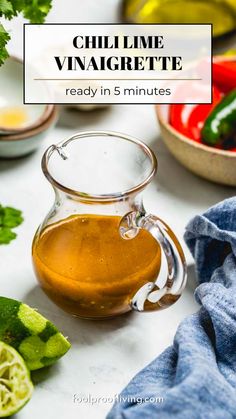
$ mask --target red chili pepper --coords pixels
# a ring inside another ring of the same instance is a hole
[[[172,104],[170,107],[170,123],[175,129],[181,133],[186,136],[190,135],[188,128],[188,121],[191,113],[196,106],[197,105],[176,104]]]
[[[221,92],[213,85],[213,104],[196,104],[192,105],[184,104],[172,104],[170,107],[170,124],[178,131],[189,138],[199,142],[201,141],[201,130],[205,120],[209,114],[216,105],[220,100],[222,96]]]
[[[214,82],[217,86],[222,92],[227,93],[234,89],[236,86],[236,61],[223,61],[217,62],[216,60],[213,64],[213,78]]]
[[[188,124],[188,128],[190,133],[191,138],[195,139],[197,141],[201,142],[201,131],[203,126],[206,119],[210,113],[220,100],[221,100],[222,96],[221,92],[214,86],[213,87],[213,103],[211,104],[205,104],[197,105],[194,109],[189,118]]]

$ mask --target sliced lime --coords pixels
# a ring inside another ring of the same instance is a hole
[[[8,345],[0,341],[0,417],[8,417],[19,411],[31,398],[33,390],[33,385],[31,381],[29,372],[23,359],[15,349]]]
[[[58,330],[53,324],[36,311],[27,305],[15,300],[4,297],[0,297],[0,340],[14,347],[21,355],[24,359],[29,369],[33,370],[48,366],[54,363],[68,351],[71,345],[68,341]]]

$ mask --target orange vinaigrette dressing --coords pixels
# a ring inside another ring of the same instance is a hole
[[[161,256],[160,246],[150,233],[142,229],[135,238],[130,240],[124,240],[119,233],[119,224],[122,217],[116,216],[82,215],[75,215],[45,228],[39,239],[35,238],[33,245],[33,261],[36,274],[44,290],[49,296],[53,300],[64,309],[76,315],[91,318],[110,316],[130,310],[130,301],[141,286],[156,279],[160,270]]]

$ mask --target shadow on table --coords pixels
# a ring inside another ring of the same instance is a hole
[[[224,199],[235,195],[235,188],[222,185],[219,185],[203,179],[192,173],[183,167],[170,153],[161,139],[161,137],[155,137],[150,144],[150,146],[156,154],[158,161],[158,169],[157,176],[153,183],[156,183],[157,189],[169,193],[185,203],[190,202],[198,208],[199,203],[206,208]]]
[[[106,113],[110,111],[111,108],[100,108],[102,109],[97,108],[93,110],[85,111],[81,111],[76,109],[65,107],[61,107],[60,112],[60,116],[57,125],[60,127],[66,128],[77,129],[81,130],[84,126],[87,131],[89,125],[95,126],[99,121],[105,117]]]
[[[62,310],[49,299],[39,286],[35,286],[24,298],[24,302],[37,309],[46,317],[57,325],[64,334],[69,336],[70,341],[73,343],[77,343],[87,346],[92,345],[100,341],[109,339],[109,334],[120,329],[125,328],[130,326],[137,316],[142,315],[142,314],[131,312],[106,320],[91,320],[81,319],[75,316],[70,315]],[[189,294],[193,295],[196,285],[194,266],[190,266],[188,269],[188,280],[185,292]]]
[[[81,319],[65,312],[52,302],[46,295],[39,286],[35,286],[24,298],[24,302],[31,306],[36,308],[46,317],[57,325],[64,334],[69,336],[70,341],[74,343],[78,342],[82,345],[89,345],[108,338],[108,334],[120,328],[127,327],[132,320],[135,314],[131,312],[120,316],[105,320],[91,320]]]
[[[109,338],[116,339],[119,344],[119,329],[130,327],[130,333],[132,333],[132,323],[135,328],[139,328],[139,318],[140,314],[132,312],[112,319],[95,321],[79,319],[68,314],[63,311],[50,301],[39,286],[35,286],[24,298],[24,302],[37,309],[57,326],[64,335],[68,336],[74,350],[78,350],[82,346],[87,347],[98,344],[99,341],[105,341],[109,342]],[[189,301],[189,304],[197,310],[198,306],[193,300],[193,294],[197,285],[195,277],[194,266],[190,266],[188,269],[188,282],[182,298]],[[52,377],[58,373],[61,367],[60,368],[60,362],[51,367],[47,367],[33,372],[32,375],[33,382],[36,384],[42,382],[50,377]],[[133,346],[132,342],[127,341],[124,334],[122,339],[125,339],[127,356],[134,352],[138,348]],[[183,304],[180,299],[176,304]],[[113,337],[109,336],[114,332]],[[117,332],[118,332],[118,336],[114,336]]]
[[[27,163],[32,157],[36,153],[34,153],[29,154],[29,155],[11,159],[0,158],[0,172],[2,172],[10,170],[10,171],[22,165]]]
[[[198,285],[195,272],[195,265],[190,265],[192,266],[188,266],[187,271],[187,279],[186,292],[187,292],[192,295],[194,294],[195,290]]]
[[[134,315],[132,312],[109,320],[99,320],[93,321],[80,319],[65,312],[55,305],[44,293],[39,286],[35,286],[24,298],[24,302],[36,309],[43,315],[55,324],[62,333],[67,336],[74,350],[84,345],[85,347],[94,345],[101,341],[109,339],[109,334],[122,328],[128,327]],[[60,362],[52,366],[43,368],[32,373],[32,379],[35,384],[43,381],[59,373],[60,366]]]
[[[47,367],[42,368],[34,371],[31,371],[31,377],[33,384],[35,384],[36,385],[49,379],[49,377],[51,378],[58,375],[60,370],[60,363],[55,363],[54,365]]]

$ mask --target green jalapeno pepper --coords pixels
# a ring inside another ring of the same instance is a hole
[[[222,146],[225,148],[230,148],[235,140],[236,134],[236,89],[234,89],[220,101],[207,118],[201,131],[201,135],[203,143],[212,146]]]

